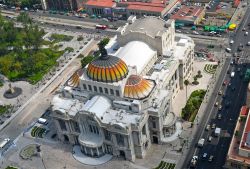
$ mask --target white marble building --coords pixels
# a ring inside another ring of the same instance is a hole
[[[171,102],[175,97],[179,90],[183,89],[184,84],[184,80],[190,76],[193,69],[194,51],[194,43],[192,39],[186,36],[175,33],[174,24],[174,20],[165,21],[157,17],[144,17],[129,23],[123,27],[119,28],[117,36],[113,37],[105,48],[108,52],[108,56],[97,58],[85,67],[74,74],[63,87],[61,92],[54,97],[51,104],[52,116],[56,127],[58,136],[61,141],[68,142],[74,145],[79,145],[83,154],[90,157],[101,157],[106,154],[123,157],[127,160],[133,161],[137,158],[143,158],[152,144],[163,144],[175,131],[176,116],[171,112]]]

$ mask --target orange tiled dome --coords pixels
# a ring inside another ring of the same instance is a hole
[[[89,78],[95,81],[106,82],[116,82],[121,80],[127,76],[128,72],[128,68],[125,62],[117,57],[109,56],[105,57],[101,57],[91,62],[88,66],[87,70],[87,74]]]
[[[148,96],[154,87],[155,85],[154,81],[150,80],[144,79],[142,77],[135,75],[131,75],[128,79],[125,86],[124,91],[124,96],[129,98],[136,99],[142,99]]]

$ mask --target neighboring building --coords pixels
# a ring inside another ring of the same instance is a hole
[[[227,156],[226,165],[225,163],[225,168],[230,169],[249,169],[250,167],[250,116],[249,109],[246,105],[241,108],[240,116],[237,122],[233,136],[231,142]]]
[[[202,19],[205,15],[205,11],[203,7],[193,6],[182,6],[178,11],[178,12],[174,14],[169,18],[174,19],[178,22],[190,25],[199,25],[202,20]]]
[[[51,103],[51,107],[53,120],[56,127],[58,138],[64,142],[68,142],[73,145],[79,145],[83,154],[92,157],[101,157],[107,154],[124,157],[125,159],[133,161],[137,158],[144,158],[152,143],[157,144],[161,144],[167,142],[167,138],[176,132],[176,117],[171,110],[171,103],[175,96],[184,87],[184,80],[190,77],[193,69],[194,53],[194,43],[192,39],[184,35],[175,34],[174,20],[165,21],[157,17],[143,17],[143,18],[132,21],[119,29],[118,35],[112,38],[106,46],[107,55],[103,55],[93,61],[84,68],[75,73],[62,88],[61,92],[54,97]]]
[[[87,13],[91,15],[95,15],[105,17],[107,17],[128,18],[130,15],[134,15],[138,17],[143,17],[144,15],[149,16],[159,16],[163,18],[168,11],[180,1],[176,0],[169,0],[171,1],[165,0],[137,0],[139,1],[133,0],[127,0],[129,1],[119,0],[116,1],[112,0],[87,0],[84,4],[84,8],[86,9]]]
[[[82,7],[83,0],[41,0],[41,3],[44,10],[49,10],[66,11],[75,11],[81,7]]]

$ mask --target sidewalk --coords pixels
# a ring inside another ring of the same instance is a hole
[[[241,26],[239,26],[244,18],[244,16],[246,12],[247,7],[243,7],[242,8],[243,4],[247,3],[245,1],[241,1],[236,10],[235,11],[234,15],[231,17],[230,23],[233,23],[237,25],[235,32],[239,27]],[[240,16],[240,20],[239,18]]]

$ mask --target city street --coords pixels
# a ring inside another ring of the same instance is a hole
[[[211,117],[202,119],[200,123],[201,127],[200,129],[201,133],[200,135],[198,130],[196,137],[193,141],[194,148],[192,145],[190,151],[194,151],[193,155],[197,155],[199,159],[197,168],[200,169],[223,168],[226,158],[227,153],[233,133],[236,122],[237,121],[241,106],[245,105],[246,91],[248,84],[243,81],[243,76],[240,77],[240,72],[245,73],[246,69],[249,65],[245,66],[244,67],[242,63],[238,65],[230,63],[228,74],[227,69],[221,72],[219,79],[212,97],[216,99],[211,99],[209,104],[207,108],[207,114],[211,114]],[[243,52],[236,54],[236,55],[241,57],[240,62],[244,61],[249,51],[249,47],[245,45],[250,40],[249,36],[245,36],[245,31],[241,31],[245,27],[247,32],[248,30],[247,26],[250,21],[249,15],[249,9],[248,9],[242,23],[236,33],[237,34],[232,33],[231,38],[235,41],[232,45],[232,57],[238,49],[238,47],[241,43],[244,44],[244,48]],[[219,137],[215,137],[213,130],[206,131],[205,128],[207,124],[213,125],[214,124],[218,127],[222,129],[222,133]],[[197,143],[200,138],[204,138],[206,140],[203,148],[197,148]],[[225,80],[230,83],[230,86],[222,86],[222,82]],[[211,154],[215,157],[212,162],[208,162],[208,159]],[[188,168],[192,156],[190,156],[185,163]],[[217,102],[222,106],[222,110],[218,110],[218,106],[213,106]],[[203,153],[207,153],[209,155],[205,159],[201,160]],[[235,72],[235,76],[231,79],[230,74],[233,70]],[[212,136],[211,142],[208,142],[208,136]],[[220,121],[218,118],[218,114],[221,114],[222,118]],[[222,91],[223,95],[217,95],[220,90]],[[226,60],[230,60],[229,58]]]

